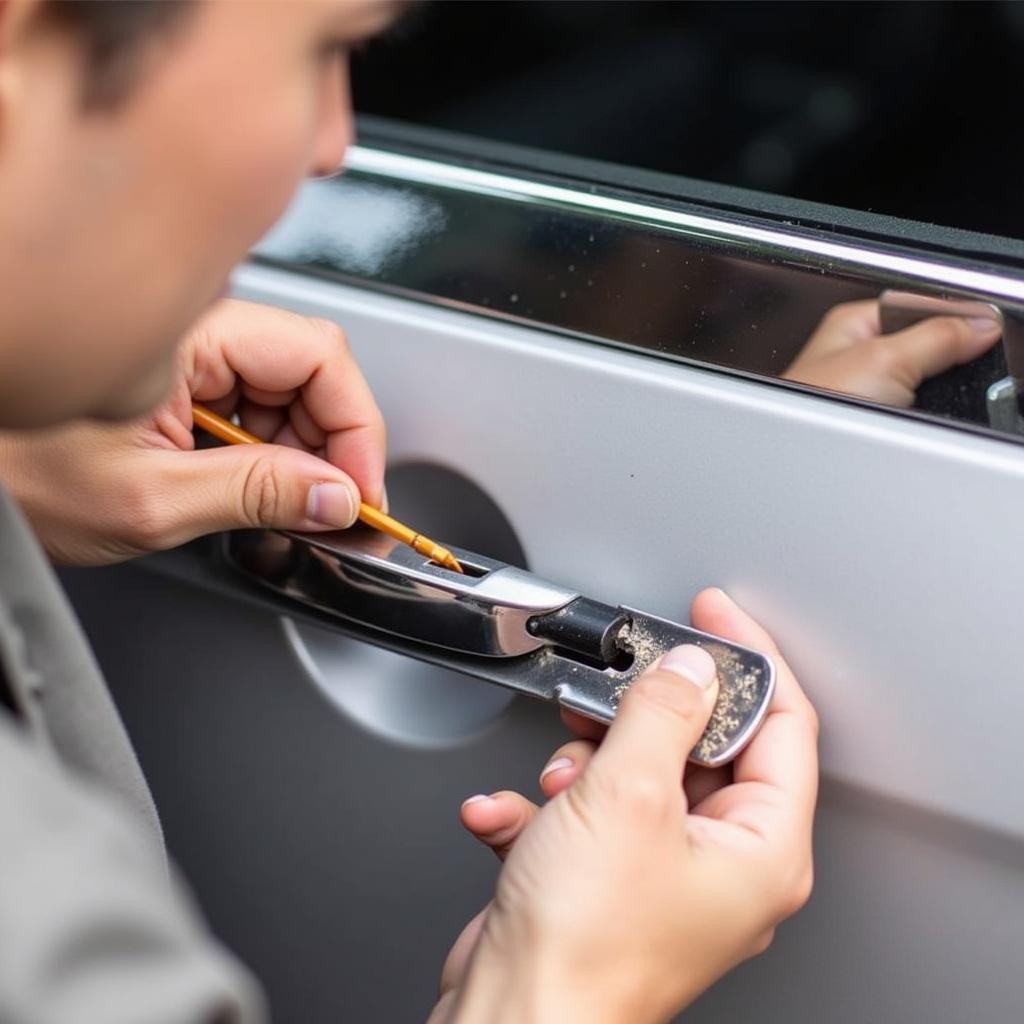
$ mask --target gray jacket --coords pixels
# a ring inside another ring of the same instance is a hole
[[[261,997],[247,975],[205,930],[183,889],[168,870],[156,810],[129,741],[87,643],[45,557],[15,504],[0,490],[0,684],[9,708],[0,707],[0,1021],[11,1024],[250,1024],[264,1019]]]

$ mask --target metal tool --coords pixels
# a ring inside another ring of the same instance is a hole
[[[752,737],[764,717],[774,689],[775,669],[765,655],[691,628],[626,607],[603,604],[516,567],[456,548],[450,548],[464,570],[462,576],[430,561],[393,538],[358,526],[326,535],[268,531],[241,531],[227,535],[226,554],[230,563],[250,577],[297,602],[346,622],[346,632],[514,689],[608,723],[614,717],[619,700],[634,679],[664,651],[679,644],[698,644],[711,654],[718,668],[719,696],[712,718],[689,760],[713,767],[732,760]]]

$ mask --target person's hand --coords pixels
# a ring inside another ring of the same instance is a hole
[[[782,376],[789,380],[856,396],[897,407],[910,407],[914,402],[916,390],[925,379],[971,361],[985,353],[1000,336],[1000,328],[993,319],[950,316],[931,317],[903,330],[885,335],[881,332],[878,300],[864,300],[837,305],[827,313],[810,339]]]
[[[732,766],[712,771],[685,763],[707,721],[716,692],[712,659],[697,647],[680,648],[642,676],[625,695],[617,717],[599,746],[600,727],[572,715],[569,724],[590,738],[575,740],[557,751],[542,773],[541,786],[549,801],[541,810],[515,792],[472,798],[462,808],[463,824],[505,859],[494,901],[466,927],[446,961],[433,1022],[569,1021],[638,1023],[667,1020],[736,963],[767,948],[777,924],[805,903],[812,885],[811,829],[817,788],[816,715],[769,636],[718,589],[699,594],[691,609],[694,626],[772,654],[778,670],[778,689],[761,730]]]
[[[356,518],[360,499],[379,507],[383,501],[385,433],[382,417],[339,328],[331,323],[256,304],[225,299],[206,315],[181,343],[178,376],[168,400],[147,419],[125,424],[84,422],[31,434],[10,432],[0,435],[0,477],[22,506],[51,558],[63,564],[103,564],[174,546],[206,533],[242,527],[273,527],[305,530],[347,528]],[[238,411],[243,427],[273,444],[194,449],[191,400],[196,399],[226,417]]]

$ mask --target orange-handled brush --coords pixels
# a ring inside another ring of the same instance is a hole
[[[463,573],[462,566],[447,549],[364,502],[360,505],[359,520],[414,548],[418,552],[433,561],[455,572]],[[193,423],[220,440],[230,444],[246,444],[263,443],[261,439],[197,403],[192,403]]]

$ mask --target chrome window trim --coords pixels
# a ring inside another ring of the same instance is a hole
[[[598,175],[590,185],[584,167],[532,165],[523,157],[432,149],[405,150],[401,141],[373,135],[372,144],[350,147],[343,180],[309,182],[284,218],[251,252],[252,261],[498,321],[519,323],[583,341],[704,368],[1017,444],[1024,442],[1024,431],[992,419],[991,385],[1024,381],[1024,263],[1004,262],[983,236],[961,232],[954,247],[947,230],[929,244],[920,226],[893,220],[856,227],[835,210],[836,221],[792,222],[781,212],[708,206],[691,182],[631,183]],[[863,396],[787,380],[783,372],[828,311],[840,303],[875,298],[885,289],[996,304],[1004,315],[1004,341],[977,359],[925,381],[912,408],[892,406]]]
[[[698,214],[526,178],[358,145],[349,148],[345,163],[349,169],[395,179],[507,199],[536,202],[558,208],[592,212],[650,226],[674,229],[709,243],[742,243],[762,258],[781,255],[789,262],[833,273],[872,271],[886,273],[892,285],[935,284],[981,298],[1024,305],[1024,280],[1007,275],[908,256],[884,249],[839,242],[702,214]]]

